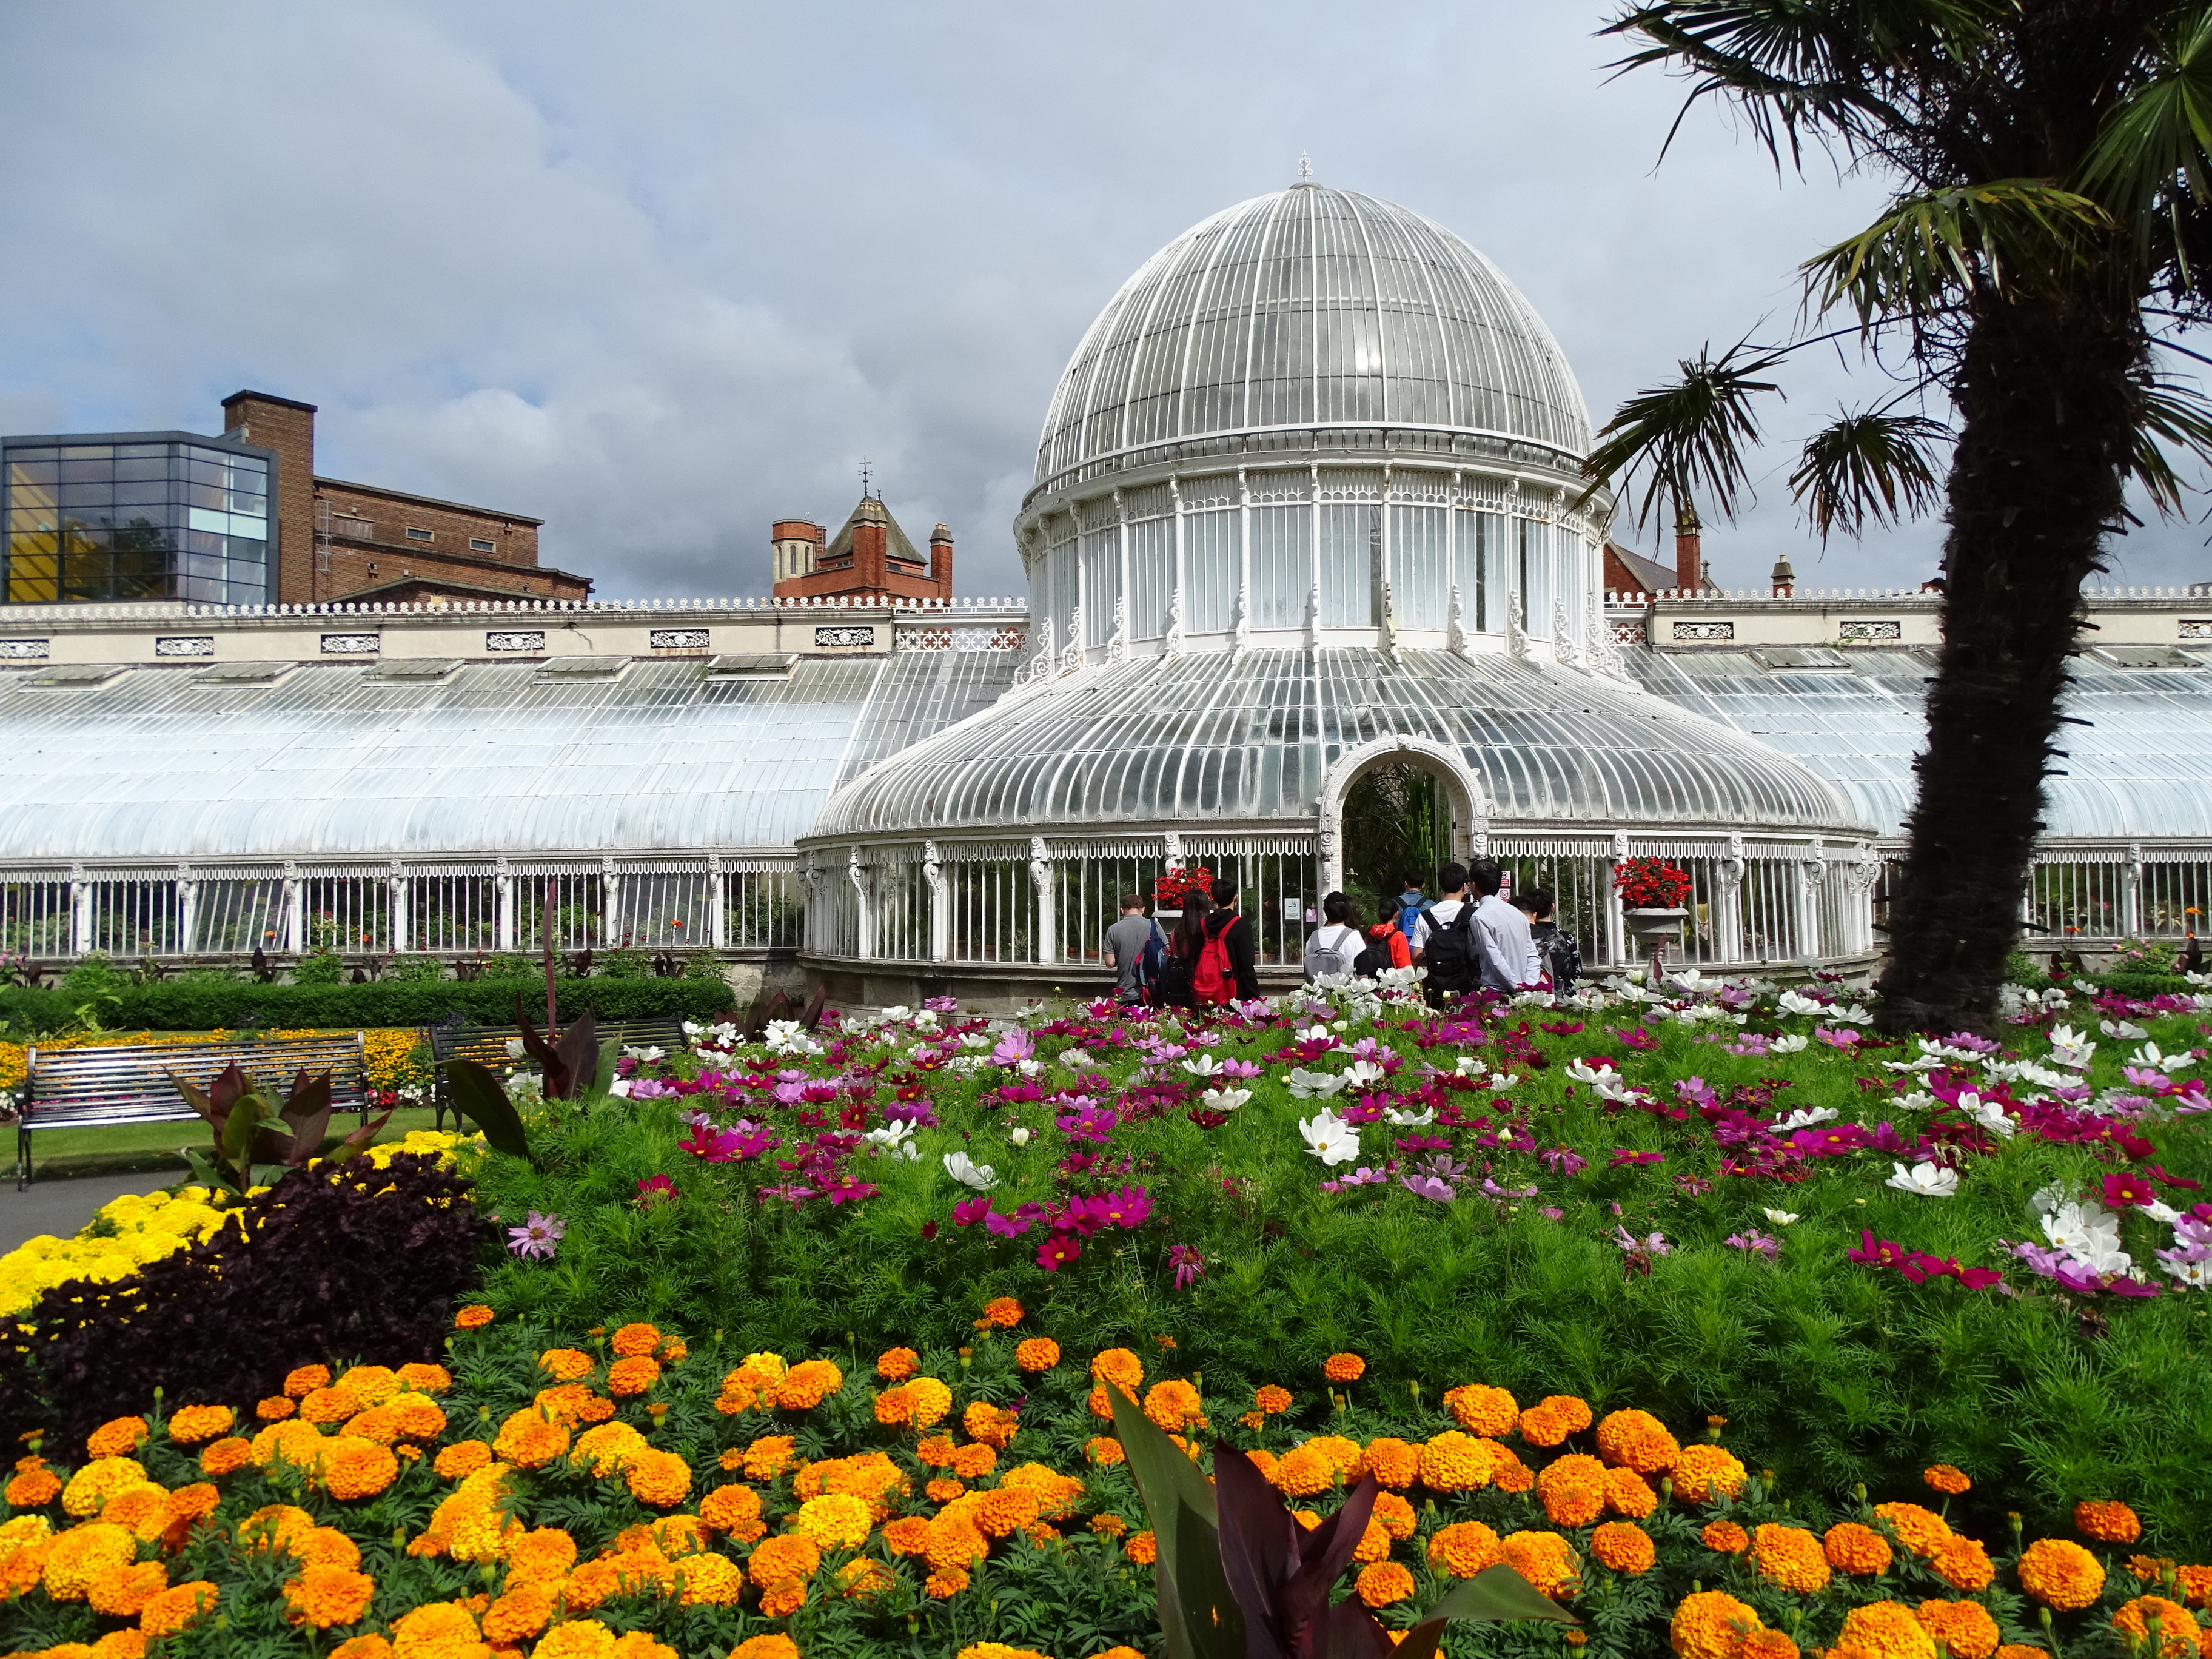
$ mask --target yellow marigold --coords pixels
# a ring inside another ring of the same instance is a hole
[[[158,1560],[120,1567],[94,1580],[88,1588],[87,1601],[93,1613],[109,1618],[137,1618],[155,1595],[167,1589],[167,1567]]]
[[[1382,1607],[1410,1599],[1416,1589],[1411,1571],[1399,1563],[1382,1559],[1364,1567],[1356,1580],[1356,1591],[1361,1601],[1370,1607]]]
[[[1950,1587],[1969,1594],[1978,1594],[1988,1588],[1994,1577],[1994,1567],[1983,1544],[1971,1538],[1955,1535],[1939,1545],[1929,1561],[1932,1568]]]
[[[860,1498],[842,1493],[830,1493],[805,1500],[787,1524],[811,1538],[824,1549],[853,1549],[863,1543],[872,1528],[873,1519],[868,1504]]]
[[[396,1375],[402,1389],[419,1393],[434,1395],[448,1391],[453,1385],[453,1379],[447,1367],[441,1364],[425,1362],[410,1362],[399,1367]]]
[[[2130,1652],[2150,1652],[2141,1645],[2148,1642],[2150,1620],[2155,1616],[2160,1626],[2159,1644],[2150,1659],[2196,1659],[2202,1644],[2196,1618],[2182,1605],[2158,1595],[2145,1595],[2129,1600],[2113,1613],[2113,1626],[2129,1638]]]
[[[801,1659],[800,1651],[791,1638],[781,1632],[755,1637],[740,1643],[732,1651],[727,1659]]]
[[[505,1593],[489,1604],[482,1616],[482,1633],[489,1642],[512,1645],[541,1632],[550,1620],[554,1605],[554,1591],[544,1584],[528,1583],[517,1585],[511,1581]]]
[[[1149,1529],[1132,1534],[1124,1543],[1124,1552],[1131,1560],[1140,1565],[1151,1565],[1156,1562],[1158,1552],[1155,1534]]]
[[[1176,1432],[1204,1421],[1203,1408],[1199,1391],[1185,1380],[1171,1379],[1155,1384],[1146,1395],[1143,1406],[1146,1416],[1163,1430]]]
[[[1876,1505],[1873,1512],[1878,1519],[1887,1522],[1899,1540],[1917,1556],[1925,1559],[1954,1534],[1943,1517],[1919,1504],[1899,1502]]]
[[[1658,1496],[1650,1483],[1631,1468],[1614,1466],[1604,1469],[1605,1504],[1616,1514],[1632,1519],[1643,1519],[1656,1511]]]
[[[1547,1397],[1521,1413],[1519,1427],[1522,1438],[1533,1445],[1547,1449],[1561,1444],[1569,1435],[1589,1428],[1594,1418],[1589,1405],[1577,1396],[1554,1395]]]
[[[596,1368],[596,1363],[586,1352],[570,1347],[557,1347],[543,1351],[538,1361],[538,1368],[549,1373],[558,1382],[574,1382],[589,1376]]]
[[[1947,1464],[1937,1464],[1924,1469],[1923,1474],[1923,1480],[1932,1490],[1947,1496],[1959,1495],[1970,1489],[1972,1483],[1968,1477],[1956,1467]]]
[[[456,1328],[465,1330],[477,1328],[492,1322],[495,1316],[493,1310],[487,1305],[479,1304],[465,1305],[456,1312],[453,1322]]]
[[[1545,1468],[1536,1477],[1535,1492],[1553,1524],[1577,1528],[1591,1523],[1602,1512],[1605,1502],[1605,1466],[1592,1455],[1572,1454],[1560,1457]]]
[[[1085,1449],[1086,1456],[1091,1462],[1103,1467],[1122,1463],[1126,1458],[1125,1451],[1118,1439],[1109,1437],[1093,1437],[1085,1442]]]
[[[1578,1588],[1579,1560],[1567,1540],[1558,1534],[1546,1531],[1517,1531],[1505,1536],[1499,1544],[1500,1560],[1516,1570],[1541,1593],[1556,1600],[1565,1600]]]
[[[611,1351],[617,1356],[625,1358],[650,1355],[655,1352],[661,1344],[661,1334],[652,1323],[635,1322],[623,1325],[616,1331],[611,1341]]]
[[[625,1470],[626,1483],[633,1497],[650,1507],[669,1510],[681,1504],[689,1494],[693,1475],[689,1464],[681,1457],[672,1453],[648,1448],[629,1460]]]
[[[745,1573],[736,1563],[718,1553],[706,1553],[686,1557],[678,1562],[675,1568],[680,1601],[684,1606],[728,1606],[736,1603],[745,1584]]]
[[[1476,1439],[1457,1431],[1445,1431],[1425,1442],[1419,1455],[1420,1481],[1433,1491],[1448,1492],[1475,1490],[1489,1484],[1496,1467],[1493,1443]]]
[[[2044,1539],[2031,1543],[2021,1556],[2017,1570],[2023,1589],[2057,1611],[2073,1611],[2092,1605],[2102,1593],[2106,1572],[2095,1557],[2081,1547],[2069,1540]]]
[[[634,1396],[648,1391],[659,1378],[661,1369],[658,1360],[649,1355],[635,1355],[617,1358],[609,1368],[606,1387],[609,1394],[617,1398]]]
[[[1094,1357],[1089,1367],[1093,1382],[1116,1385],[1133,1396],[1143,1380],[1143,1362],[1134,1352],[1127,1348],[1116,1347],[1103,1351]]]
[[[1655,1475],[1670,1469],[1680,1449],[1671,1433],[1651,1414],[1636,1409],[1612,1412],[1598,1424],[1596,1436],[1600,1453],[1607,1461],[1629,1467],[1645,1475]]]
[[[93,1521],[56,1535],[46,1557],[41,1580],[49,1596],[55,1601],[83,1601],[93,1581],[133,1563],[138,1541],[127,1528],[111,1522]]]
[[[236,1421],[235,1409],[227,1405],[189,1405],[177,1408],[166,1425],[170,1439],[180,1444],[194,1444],[228,1434]]]
[[[343,1422],[370,1403],[345,1389],[332,1386],[313,1390],[299,1401],[298,1413],[301,1419],[314,1425],[331,1425]]]
[[[1347,1382],[1359,1379],[1366,1370],[1365,1360],[1357,1354],[1350,1352],[1339,1352],[1330,1356],[1324,1363],[1323,1372],[1326,1378],[1331,1382]]]
[[[1000,1297],[986,1303],[979,1325],[1006,1328],[1018,1323],[1024,1315],[1018,1300],[1010,1297]]]
[[[1887,1599],[1852,1608],[1846,1615],[1838,1638],[1838,1648],[1861,1650],[1873,1659],[1938,1659],[1934,1639],[1911,1607]]]
[[[1925,1600],[1919,1603],[1915,1613],[1919,1623],[1941,1646],[1948,1659],[1990,1659],[1999,1646],[2001,1632],[1986,1608],[1974,1601]]]
[[[2124,1503],[2107,1500],[2091,1500],[2076,1503],[2074,1511],[2075,1526],[2086,1535],[2107,1543],[2132,1543],[2141,1537],[2141,1522],[2132,1510]]]
[[[1030,1373],[1040,1373],[1053,1369],[1060,1360],[1060,1349],[1056,1341],[1048,1338],[1035,1338],[1020,1342],[1016,1350],[1016,1364],[1021,1370]]]
[[[462,1479],[487,1466],[492,1460],[491,1448],[480,1439],[465,1439],[442,1449],[434,1461],[434,1471],[442,1478],[452,1480]]]
[[[875,1368],[878,1376],[893,1382],[901,1382],[914,1375],[920,1367],[920,1356],[913,1348],[899,1346],[886,1351],[878,1357]]]
[[[988,1444],[976,1443],[957,1447],[951,1467],[955,1475],[963,1480],[975,1480],[988,1474],[996,1467],[998,1457],[997,1450]]]
[[[128,1456],[113,1456],[89,1462],[73,1474],[61,1493],[64,1510],[73,1517],[84,1518],[97,1515],[111,1496],[125,1488],[149,1484],[143,1466]]]
[[[881,1562],[871,1557],[860,1557],[839,1569],[837,1577],[848,1599],[866,1600],[887,1593],[896,1584],[896,1576]]]
[[[291,1622],[324,1629],[356,1622],[366,1614],[375,1588],[374,1581],[368,1575],[341,1569],[310,1567],[284,1584],[284,1594]]]
[[[1511,1431],[1517,1425],[1521,1413],[1513,1395],[1506,1389],[1480,1384],[1464,1384],[1446,1391],[1443,1402],[1463,1428],[1478,1436],[1493,1438]]]
[[[821,1550],[817,1540],[805,1532],[792,1532],[766,1538],[756,1546],[747,1563],[748,1575],[757,1585],[763,1587],[790,1580],[804,1580],[811,1577],[818,1566]]]
[[[215,1609],[221,1595],[217,1585],[207,1581],[191,1581],[156,1594],[148,1602],[139,1615],[141,1630],[151,1638],[178,1633]]]
[[[1741,1462],[1720,1444],[1698,1441],[1680,1449],[1668,1473],[1675,1498],[1692,1504],[1711,1503],[1717,1496],[1733,1499],[1740,1495],[1748,1474]]]
[[[1879,1533],[1858,1522],[1843,1522],[1831,1527],[1823,1536],[1822,1546],[1826,1560],[1835,1570],[1860,1576],[1876,1576],[1887,1571],[1893,1561],[1893,1553],[1887,1541]]]
[[[917,1376],[891,1392],[903,1395],[905,1416],[899,1420],[909,1422],[917,1429],[927,1429],[944,1420],[951,1410],[953,1396],[950,1387],[936,1377]]]
[[[1751,1563],[1762,1577],[1784,1589],[1802,1594],[1815,1593],[1828,1587],[1832,1573],[1819,1538],[1807,1529],[1773,1523],[1762,1523],[1753,1530],[1750,1549]]]
[[[969,1644],[960,1649],[956,1659],[1046,1659],[1046,1656],[1030,1650],[1016,1648],[994,1641],[986,1641]]]
[[[1362,1454],[1364,1469],[1374,1474],[1379,1485],[1386,1489],[1401,1490],[1409,1486],[1419,1477],[1420,1448],[1401,1439],[1383,1436],[1370,1442]]]
[[[1765,1628],[1759,1615],[1749,1605],[1723,1591],[1698,1591],[1687,1595],[1678,1606],[1670,1621],[1669,1638],[1674,1652],[1682,1659],[1740,1659],[1745,1650],[1747,1638]]]
[[[1009,1444],[1017,1431],[1017,1414],[983,1400],[970,1402],[964,1411],[962,1419],[963,1426],[970,1437],[1002,1449]],[[1203,1417],[1193,1419],[1203,1423]]]
[[[52,1502],[63,1490],[63,1482],[52,1470],[38,1467],[11,1477],[4,1490],[5,1501],[12,1507],[20,1509],[41,1507]]]
[[[650,1448],[641,1434],[628,1423],[617,1421],[603,1424],[585,1431],[576,1441],[571,1453],[575,1461],[587,1466],[594,1478],[601,1478],[623,1468]]]
[[[1656,1561],[1656,1547],[1649,1534],[1632,1522],[1615,1521],[1595,1527],[1590,1540],[1590,1552],[1606,1566],[1616,1571],[1638,1576],[1650,1570]]]
[[[149,1431],[146,1419],[137,1416],[130,1416],[110,1420],[91,1432],[87,1440],[87,1454],[93,1458],[126,1456],[147,1439]]]
[[[329,1385],[332,1374],[329,1367],[319,1364],[294,1369],[287,1375],[282,1391],[284,1395],[297,1400]]]
[[[201,1470],[210,1477],[220,1477],[235,1472],[251,1461],[252,1443],[243,1437],[227,1437],[212,1443],[203,1449],[199,1461]]]
[[[742,1467],[744,1474],[750,1480],[774,1480],[790,1466],[795,1455],[795,1442],[792,1436],[768,1436],[757,1438],[745,1449]]]

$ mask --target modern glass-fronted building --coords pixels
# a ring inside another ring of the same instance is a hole
[[[0,438],[0,513],[4,513],[6,534],[0,544],[0,590],[8,604],[168,599],[233,605],[268,603],[276,599],[270,518],[278,460],[273,452],[237,441],[173,432]]]

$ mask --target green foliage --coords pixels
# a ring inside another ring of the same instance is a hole
[[[690,981],[721,982],[725,979],[722,964],[712,951],[702,951],[690,955],[683,961],[681,977]]]
[[[2004,975],[2006,981],[2026,988],[2039,988],[2047,983],[2050,977],[2045,966],[2016,945],[2008,954],[2005,961]]]
[[[340,983],[345,975],[343,960],[335,949],[326,945],[319,945],[301,954],[292,970],[292,981],[297,985],[327,986]]]
[[[446,966],[439,957],[427,954],[402,954],[392,956],[384,971],[383,979],[396,983],[421,984],[442,982],[446,977]]]
[[[432,1024],[456,1012],[469,1024],[511,1024],[515,982],[385,981],[358,985],[271,985],[228,979],[201,981],[179,978],[146,985],[123,984],[112,1004],[102,1004],[101,1021],[111,1029],[166,1030],[373,1027]],[[556,981],[560,1016],[565,1023],[595,1007],[602,1023],[656,1018],[725,1018],[734,1001],[727,984],[716,981],[653,979],[630,981],[580,981],[564,977]],[[0,988],[0,1018],[34,1030],[54,1030],[66,1026],[83,998],[67,991]],[[542,1013],[542,986],[536,1008]]]
[[[92,952],[79,959],[61,981],[60,991],[78,1003],[93,997],[120,995],[131,988],[134,981],[127,972],[118,968],[105,952]]]
[[[541,971],[541,963],[514,953],[493,954],[483,958],[481,977],[486,980],[501,980],[529,977]]]
[[[653,972],[651,955],[635,945],[623,945],[608,950],[597,959],[599,975],[606,979],[631,980],[650,977]]]

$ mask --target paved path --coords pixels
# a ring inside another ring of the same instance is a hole
[[[91,1221],[99,1208],[122,1194],[156,1192],[184,1178],[181,1172],[145,1171],[68,1179],[34,1180],[27,1191],[17,1192],[13,1178],[0,1181],[0,1253],[14,1249],[32,1237],[44,1234],[69,1237]]]

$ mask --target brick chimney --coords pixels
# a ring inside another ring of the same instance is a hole
[[[852,586],[868,592],[882,592],[887,590],[888,564],[887,512],[879,504],[864,498],[860,517],[854,526]]]
[[[1682,592],[1694,593],[1704,586],[1705,571],[1701,553],[1701,525],[1693,506],[1686,498],[1678,503],[1675,532],[1675,556],[1676,587]]]
[[[953,538],[946,525],[939,523],[935,526],[930,538],[930,579],[936,599],[949,599],[951,593]]]
[[[1771,574],[1770,580],[1773,596],[1781,599],[1793,598],[1795,581],[1794,569],[1785,553],[1778,556]]]
[[[224,431],[238,433],[245,441],[276,452],[278,460],[275,507],[276,544],[270,552],[274,563],[276,596],[278,603],[312,603],[331,596],[318,590],[314,562],[314,405],[258,392],[241,391],[223,400]]]

